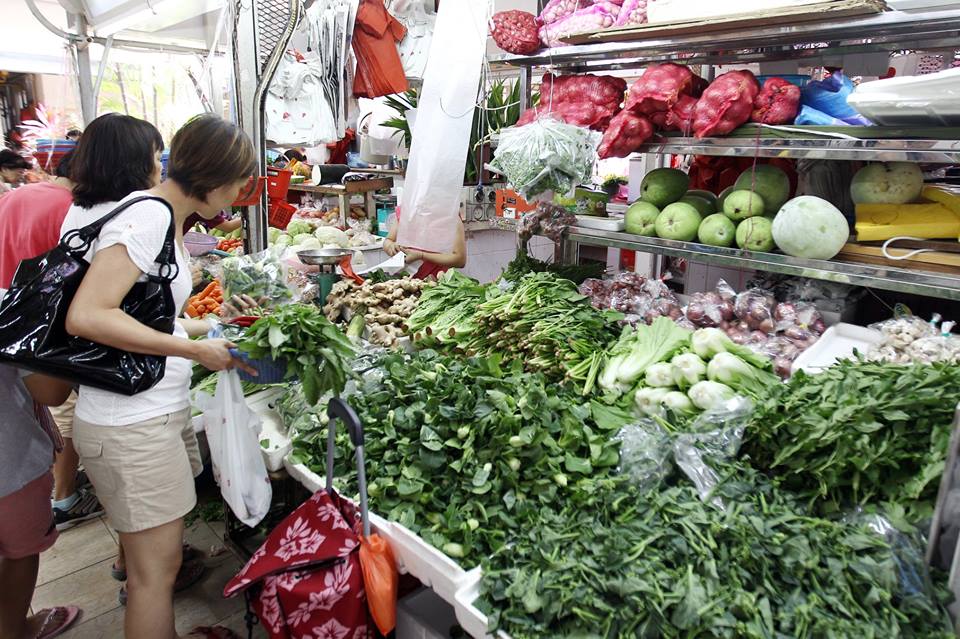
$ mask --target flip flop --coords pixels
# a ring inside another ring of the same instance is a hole
[[[240,636],[228,628],[221,626],[198,626],[188,633],[187,637],[201,637],[204,639],[241,639]]]
[[[174,592],[179,592],[188,588],[197,583],[206,573],[206,567],[201,560],[192,560],[182,564],[175,581]],[[122,606],[126,606],[128,597],[126,587],[122,586],[118,594],[118,601]]]
[[[75,606],[64,606],[54,608],[44,609],[38,612],[36,616],[45,615],[45,618],[40,630],[35,639],[50,639],[59,636],[74,624],[82,614],[81,609]]]
[[[205,558],[204,552],[189,544],[184,541],[182,560],[184,564],[191,561]],[[111,567],[111,575],[113,579],[121,582],[126,581],[127,577],[125,568],[120,568],[114,563]]]

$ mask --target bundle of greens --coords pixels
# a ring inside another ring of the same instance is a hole
[[[541,508],[561,508],[569,491],[580,485],[586,491],[618,463],[618,445],[611,437],[630,416],[558,389],[542,375],[524,373],[520,365],[502,368],[497,359],[449,358],[430,350],[411,355],[389,354],[382,361],[383,376],[366,376],[349,400],[364,424],[371,509],[417,532],[424,540],[450,556],[473,563],[506,544],[524,528],[537,527]],[[325,428],[300,433],[294,442],[293,460],[321,474],[325,469]],[[337,477],[349,495],[357,489],[352,447],[345,432],[338,433]]]
[[[487,297],[490,287],[481,284],[477,281],[451,269],[440,275],[436,284],[429,286],[423,290],[416,308],[407,321],[408,333],[420,339],[434,339],[440,342],[452,342],[475,329],[474,317],[477,307]]]
[[[524,529],[509,546],[498,549],[483,565],[481,608],[487,613],[494,629],[502,629],[515,639],[547,637],[647,638],[790,638],[861,637],[865,639],[950,637],[949,623],[938,604],[914,583],[901,583],[905,552],[862,524],[817,519],[801,514],[793,500],[743,469],[716,489],[729,506],[721,510],[700,499],[694,489],[685,485],[643,493],[623,480],[616,486],[600,485],[591,493],[578,490],[560,510],[543,512],[539,524]]]
[[[477,329],[456,337],[457,347],[469,355],[501,355],[508,361],[520,361],[528,371],[543,373],[552,379],[560,379],[577,385],[586,396],[594,389],[606,347],[617,336],[616,321],[623,316],[615,312],[594,310],[587,298],[579,294],[575,284],[548,273],[536,273],[524,277],[509,290],[499,292],[479,305],[472,320]]]
[[[943,363],[906,366],[880,362],[843,361],[813,376],[800,372],[762,401],[746,433],[745,449],[755,466],[781,479],[784,486],[795,491],[825,512],[861,504],[889,502],[905,507],[912,518],[919,518],[929,514],[944,467],[954,411],[960,399],[960,366]]]
[[[516,257],[508,264],[501,277],[509,281],[517,281],[529,273],[550,272],[562,278],[572,281],[578,285],[591,278],[602,278],[606,266],[597,262],[585,264],[567,264],[546,262],[529,255],[525,250],[519,248]]]
[[[249,355],[251,359],[270,359],[287,363],[286,379],[299,379],[307,402],[314,406],[322,394],[328,391],[338,393],[342,391],[346,382],[351,358],[354,353],[352,345],[348,338],[326,318],[317,306],[303,304],[288,304],[256,321],[247,331],[238,344],[241,350]]]
[[[263,300],[263,305],[278,306],[290,302],[293,298],[293,293],[286,283],[286,270],[275,251],[269,250],[255,255],[225,258],[222,263],[224,299],[228,299],[236,295],[247,295],[256,300]]]

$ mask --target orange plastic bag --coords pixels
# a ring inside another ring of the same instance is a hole
[[[372,534],[367,538],[361,536],[360,559],[369,610],[381,634],[385,636],[394,630],[396,623],[398,576],[394,555],[388,542],[376,534]]]

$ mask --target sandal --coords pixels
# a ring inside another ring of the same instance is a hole
[[[82,612],[77,606],[64,606],[52,608],[44,609],[35,614],[41,616],[45,615],[45,619],[35,639],[50,639],[59,636],[72,626],[79,618]]]
[[[206,574],[206,567],[201,560],[192,560],[181,565],[175,583],[174,592],[179,592],[188,588],[197,583]],[[126,587],[122,586],[118,594],[118,600],[121,606],[126,606],[128,597]]]
[[[183,564],[194,560],[203,559],[205,556],[202,551],[185,542],[183,544],[183,555],[182,560]],[[113,579],[121,582],[126,581],[127,577],[125,568],[119,568],[115,562],[111,567],[111,575]]]
[[[242,639],[235,632],[223,626],[198,626],[188,633],[185,637],[196,637],[204,639]]]

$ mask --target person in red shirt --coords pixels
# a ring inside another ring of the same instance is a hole
[[[39,256],[51,250],[59,242],[61,225],[72,202],[71,183],[68,177],[71,155],[67,153],[57,167],[54,180],[26,185],[0,198],[0,289],[8,289],[21,260]]]
[[[0,290],[9,288],[21,261],[41,255],[53,249],[59,243],[61,226],[72,203],[72,183],[69,178],[71,154],[67,153],[57,167],[54,180],[25,185],[0,198]],[[56,455],[54,465],[54,486],[53,505],[57,530],[63,530],[102,514],[103,510],[96,496],[85,487],[77,485],[79,458],[73,444],[72,432],[73,408],[77,397],[74,393],[63,405],[51,411],[64,442],[63,450]]]

